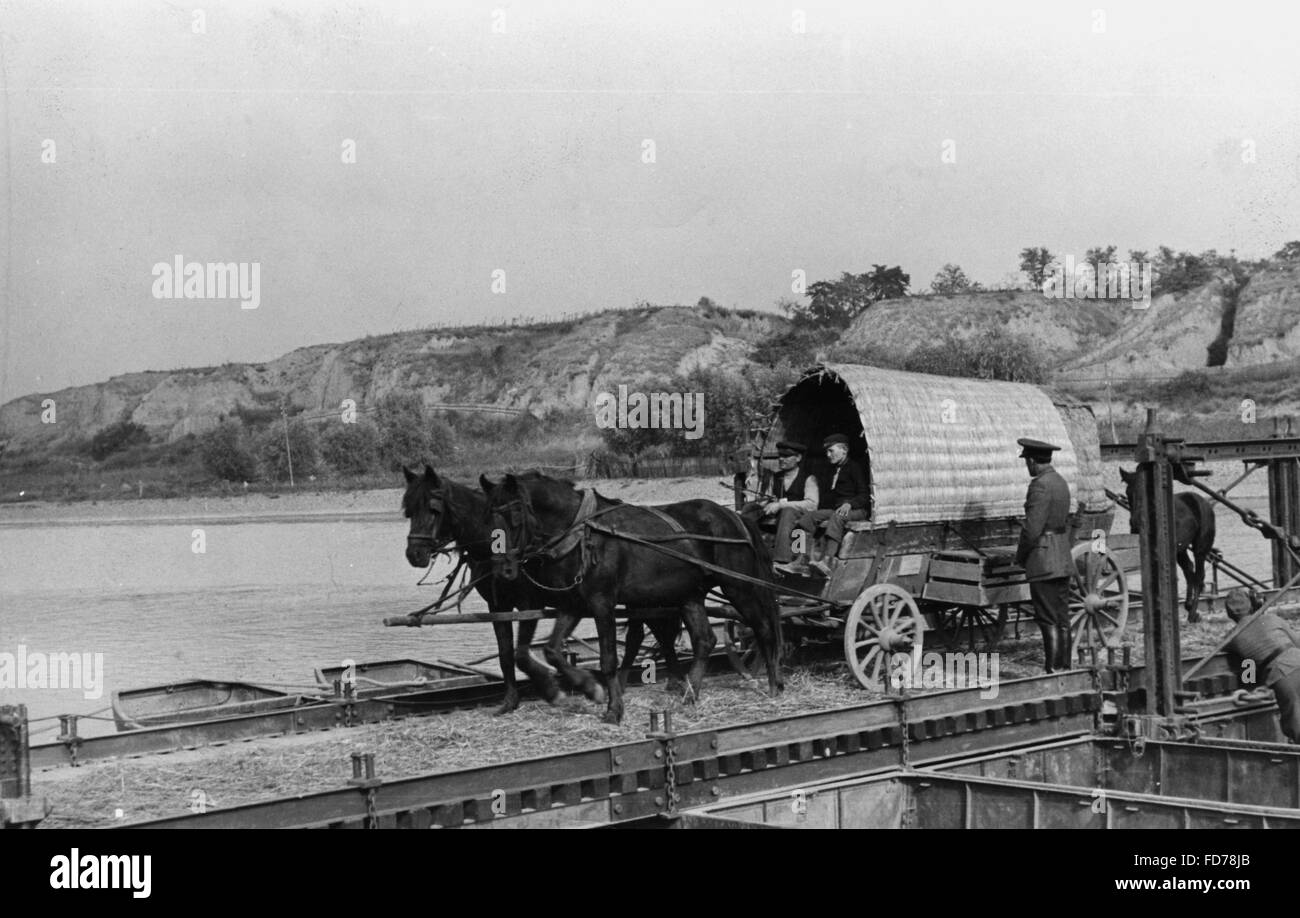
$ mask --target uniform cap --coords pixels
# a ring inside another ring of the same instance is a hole
[[[826,437],[823,442],[823,447],[829,447],[837,443],[842,444],[848,447],[850,444],[849,438],[843,434],[837,433]]]
[[[806,446],[798,442],[781,440],[777,444],[777,451],[779,456],[786,457],[794,455],[803,455],[806,451]]]
[[[1023,448],[1019,458],[1026,458],[1048,463],[1052,462],[1052,453],[1060,449],[1060,447],[1038,440],[1030,438],[1021,438],[1016,441]]]

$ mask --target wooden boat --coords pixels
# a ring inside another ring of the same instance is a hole
[[[490,681],[487,674],[478,672],[470,668],[444,661],[433,663],[411,659],[398,659],[355,664],[351,669],[358,696],[365,696],[413,690],[428,690]],[[347,668],[343,666],[319,667],[315,670],[316,680],[323,690],[332,693],[335,681],[344,681]]]
[[[199,679],[141,688],[115,691],[111,692],[111,704],[115,721],[120,731],[148,727],[207,720],[240,715],[263,713],[293,707],[315,700],[313,695],[294,694],[249,683]]]

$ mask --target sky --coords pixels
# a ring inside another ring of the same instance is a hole
[[[950,261],[987,285],[1009,280],[1026,245],[1081,257],[1089,247],[1215,249],[1261,258],[1300,236],[1300,5],[1193,3],[653,3],[204,2],[202,7],[150,0],[0,2],[0,205],[0,401],[138,371],[268,360],[299,347],[403,330],[711,298],[728,307],[774,310],[801,270],[808,281],[901,264],[918,292]],[[183,262],[257,264],[261,295],[254,310],[231,298],[159,297],[154,266]]]

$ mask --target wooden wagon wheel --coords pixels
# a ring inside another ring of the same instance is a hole
[[[1072,552],[1074,567],[1070,582],[1071,661],[1077,660],[1079,647],[1097,647],[1118,646],[1122,640],[1127,622],[1129,598],[1124,571],[1115,556],[1103,549],[1096,549],[1089,541],[1074,545]]]
[[[895,652],[914,652],[922,647],[925,623],[912,596],[904,588],[885,582],[868,587],[854,603],[846,619],[844,635],[845,656],[856,679],[867,689],[878,690],[883,687],[882,675],[888,675],[888,656]]]
[[[942,630],[946,633],[946,645],[951,652],[960,650],[964,634],[968,652],[974,652],[982,646],[984,650],[991,652],[996,650],[1003,635],[1008,618],[1008,607],[1004,604],[995,607],[953,606],[945,608],[936,613],[940,618]]]

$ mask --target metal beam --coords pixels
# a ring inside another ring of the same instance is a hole
[[[1133,455],[1137,463],[1134,516],[1140,542],[1141,568],[1144,614],[1144,650],[1147,676],[1146,711],[1148,716],[1170,718],[1176,714],[1175,692],[1180,690],[1179,614],[1176,569],[1176,531],[1173,492],[1173,474],[1169,452],[1172,443],[1157,430],[1155,409],[1149,409],[1146,429]]]
[[[1267,438],[1184,443],[1183,450],[1202,457],[1207,461],[1239,460],[1256,462],[1274,459],[1291,459],[1300,458],[1300,437],[1272,437]],[[1102,444],[1100,448],[1102,459],[1127,459],[1133,456],[1139,444],[1125,443],[1121,444]]]

